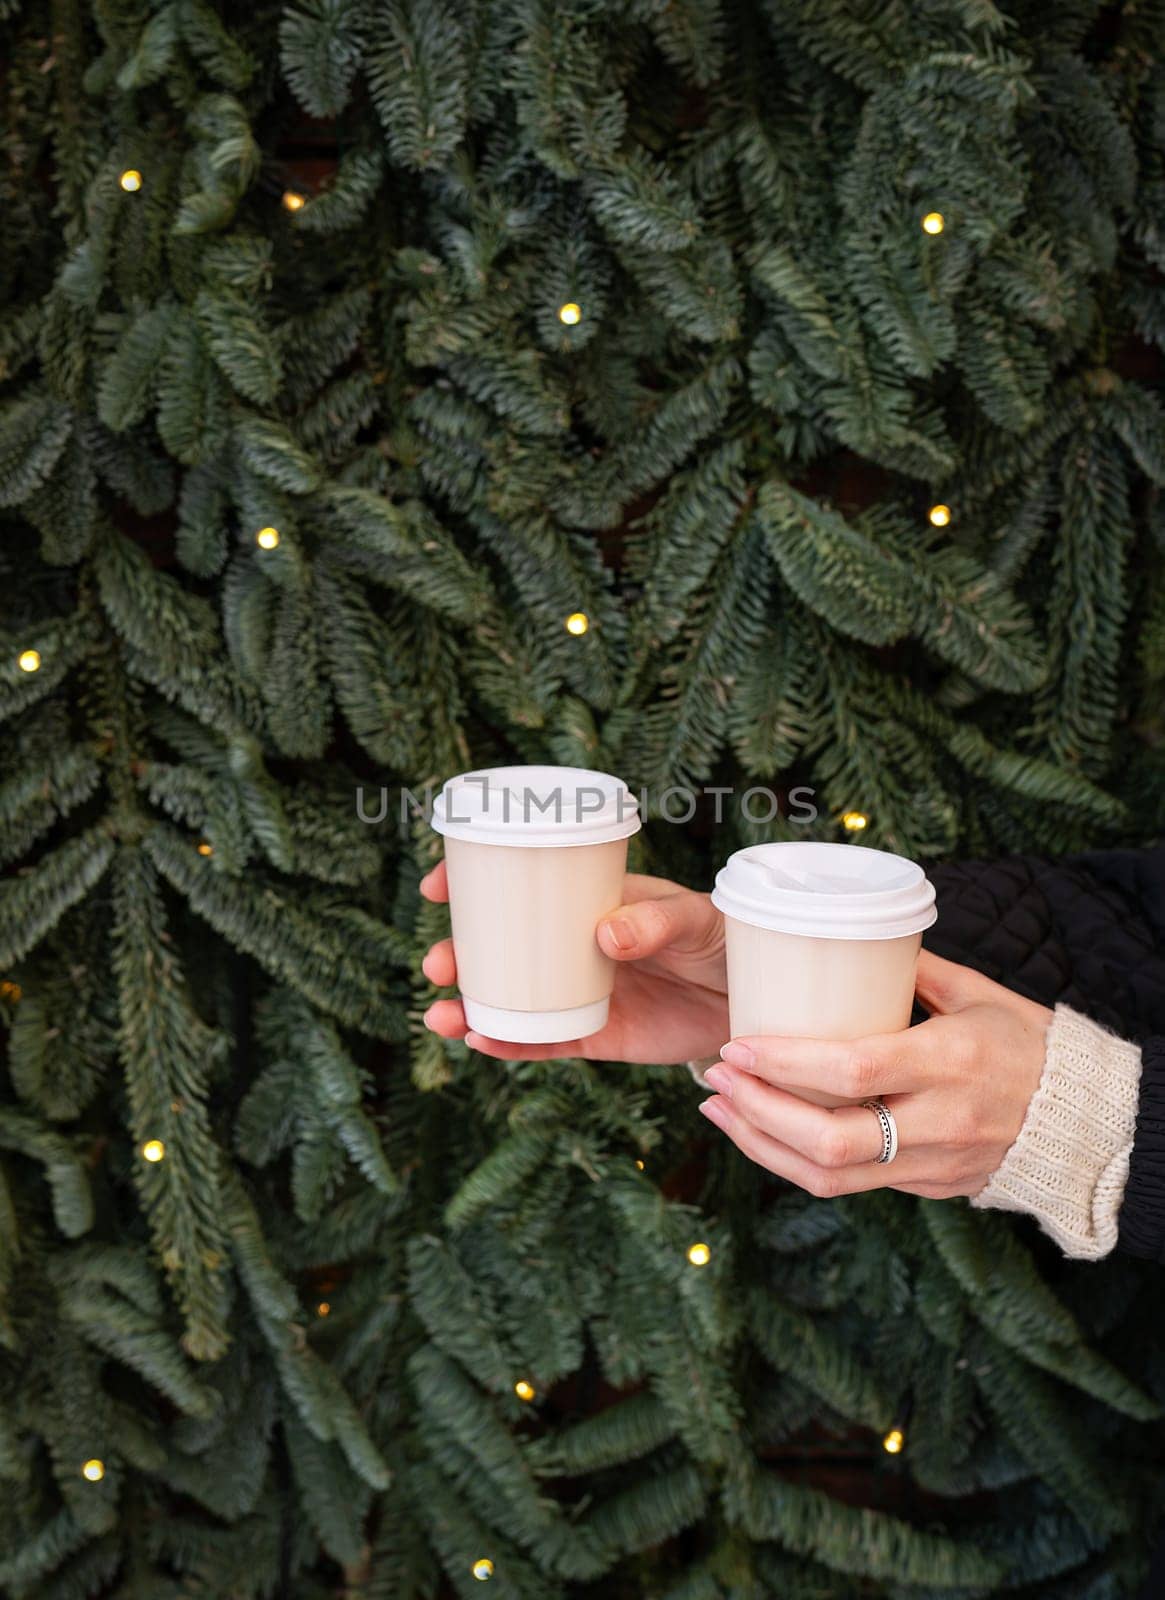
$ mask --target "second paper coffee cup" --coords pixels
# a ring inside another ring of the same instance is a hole
[[[717,874],[711,900],[725,915],[731,1036],[772,1035],[844,1040],[904,1029],[910,1022],[922,932],[936,921],[935,890],[919,865],[903,857],[860,846],[812,842],[779,842],[749,847],[733,854]],[[804,1097],[835,1106],[839,1101],[797,1089]]]
[[[566,1043],[596,1032],[606,1024],[616,964],[600,950],[595,935],[598,921],[621,903],[629,837],[641,827],[636,797],[618,777],[588,769],[554,766],[514,766],[481,769],[449,778],[434,801],[432,824],[444,837],[457,979],[469,1027],[490,1037],[516,1043]]]

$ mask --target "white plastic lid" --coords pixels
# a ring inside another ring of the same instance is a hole
[[[631,836],[641,827],[636,796],[621,779],[605,773],[573,767],[532,765],[480,769],[448,779],[433,802],[432,827],[443,835],[471,842],[526,847],[567,846],[610,842]]]
[[[936,921],[935,890],[919,865],[895,854],[858,846],[818,842],[776,842],[749,847],[733,854],[717,874],[711,900],[726,915],[755,926],[798,935],[846,939],[882,939],[912,935],[928,928]]]

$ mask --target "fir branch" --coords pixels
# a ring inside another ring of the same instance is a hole
[[[464,131],[466,112],[466,64],[459,16],[439,0],[422,6],[413,0],[391,0],[371,18],[365,64],[373,101],[385,130],[393,159],[416,170],[445,166]]]
[[[144,848],[165,878],[190,900],[191,906],[221,934],[256,959],[262,966],[341,1021],[381,1036],[399,1037],[404,1033],[403,1017],[377,974],[367,972],[360,946],[352,947],[352,926],[325,902],[293,901],[273,884],[264,885],[257,879],[229,881],[218,872],[170,827],[158,823],[144,838]]]
[[[816,1488],[794,1483],[771,1472],[752,1469],[739,1489],[733,1486],[729,1498],[729,1515],[754,1539],[776,1540],[799,1555],[810,1556],[832,1569],[856,1577],[923,1583],[943,1589],[973,1588],[997,1582],[1004,1572],[1003,1563],[969,1539],[958,1539],[917,1529],[885,1512],[844,1505]]]
[[[164,1158],[148,1164],[138,1156],[137,1181],[154,1240],[186,1322],[183,1346],[199,1360],[216,1360],[227,1346],[226,1245],[218,1203],[222,1155],[211,1130],[208,1102],[211,1074],[227,1043],[201,1022],[190,1001],[183,972],[173,953],[157,881],[150,865],[137,849],[127,848],[119,859],[116,884],[114,968],[119,992],[121,1058],[125,1071],[132,1135],[139,1152],[145,1140],[162,1140]]]
[[[304,0],[301,9],[284,11],[279,31],[283,71],[299,101],[311,115],[322,118],[336,116],[346,104],[365,43],[363,6],[353,0]]]
[[[64,1236],[75,1239],[93,1226],[94,1216],[91,1184],[79,1152],[70,1140],[39,1123],[36,1118],[0,1107],[0,1147],[29,1156],[43,1167],[50,1189],[54,1221]]]
[[[103,876],[113,858],[115,847],[107,827],[97,826],[60,845],[23,874],[0,883],[0,967],[13,967],[55,928],[68,911],[81,902]]]

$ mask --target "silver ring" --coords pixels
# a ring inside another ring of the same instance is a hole
[[[878,1118],[883,1136],[883,1149],[881,1155],[875,1158],[875,1164],[885,1164],[891,1162],[897,1154],[898,1146],[898,1134],[896,1121],[892,1113],[881,1099],[871,1099],[862,1102],[863,1106],[873,1111]]]

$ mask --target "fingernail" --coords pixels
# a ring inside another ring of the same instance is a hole
[[[615,918],[607,921],[605,925],[608,931],[611,941],[618,950],[626,952],[634,948],[637,941],[632,925],[627,919]]]
[[[431,1027],[430,1018],[433,1007],[429,1006],[425,1011],[422,1018],[423,1025],[427,1027]]]
[[[733,1088],[731,1076],[725,1068],[713,1065],[705,1070],[703,1075],[707,1084],[720,1093],[731,1099]]]
[[[723,1101],[718,1097],[713,1097],[700,1103],[698,1109],[709,1120],[719,1127],[724,1128],[727,1122],[727,1109]]]
[[[739,1041],[730,1041],[723,1046],[720,1051],[721,1058],[730,1065],[744,1069],[751,1068],[755,1060],[754,1052],[751,1048]]]

